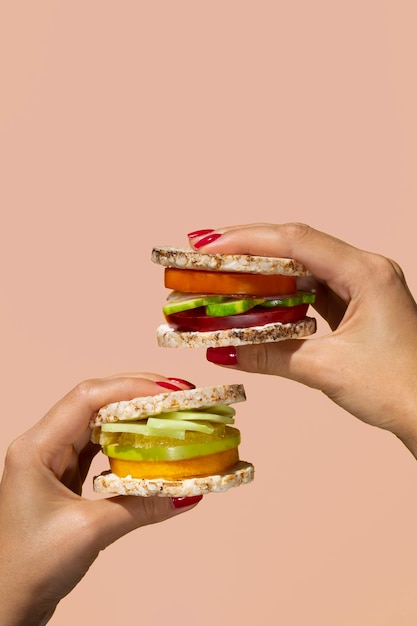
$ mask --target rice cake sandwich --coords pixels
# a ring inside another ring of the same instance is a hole
[[[309,276],[309,272],[302,264],[293,259],[247,255],[201,253],[189,248],[163,247],[153,247],[151,260],[164,267],[164,286],[171,290],[162,309],[166,323],[157,327],[157,340],[160,347],[191,348],[232,346],[279,341],[309,336],[316,331],[316,319],[307,316],[308,307],[315,302],[315,293],[297,290],[297,277]]]
[[[247,400],[243,385],[220,385],[215,386],[168,392],[110,404],[97,411],[90,423],[92,441],[101,445],[103,453],[109,458],[110,468],[94,478],[94,491],[102,493],[115,493],[123,495],[185,497],[223,491],[251,482],[254,477],[254,465],[239,459],[240,431],[234,427],[235,409],[230,405]]]

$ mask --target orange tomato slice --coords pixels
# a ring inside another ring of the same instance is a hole
[[[232,448],[232,449],[213,454],[200,457],[170,461],[132,461],[109,457],[110,466],[113,473],[120,477],[131,476],[134,478],[146,478],[150,479],[155,478],[178,479],[215,474],[223,471],[234,465],[239,459],[238,448]]]
[[[165,268],[165,287],[174,290],[189,293],[198,293],[230,295],[241,294],[256,296],[268,296],[288,294],[296,292],[296,280],[294,276],[252,274],[232,272],[181,269],[175,268]]]

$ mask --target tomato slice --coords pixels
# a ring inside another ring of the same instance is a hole
[[[215,317],[206,315],[204,307],[183,311],[170,315],[166,316],[167,323],[175,330],[181,332],[194,331],[199,332],[221,330],[233,328],[245,328],[253,326],[262,326],[266,324],[279,322],[284,323],[293,323],[305,317],[309,304],[302,304],[291,307],[278,307],[267,309],[260,307],[256,307],[244,313],[229,316]]]
[[[271,296],[291,293],[296,291],[296,280],[295,276],[275,275],[249,274],[244,273],[166,268],[165,273],[165,287],[178,291],[190,293],[237,295],[243,294],[255,296]]]

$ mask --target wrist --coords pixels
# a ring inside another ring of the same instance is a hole
[[[417,403],[417,396],[416,401],[411,403],[412,405],[403,410],[396,418],[393,425],[390,429],[407,448],[417,460],[417,413],[416,409]]]

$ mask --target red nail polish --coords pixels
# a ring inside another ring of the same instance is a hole
[[[196,387],[194,384],[190,382],[180,378],[172,377],[168,377],[168,380],[174,383],[177,383],[182,384],[187,386],[191,389],[195,389]]]
[[[195,243],[194,246],[197,249],[204,246],[209,244],[217,240],[222,235],[219,233],[214,233],[208,235]]]
[[[215,231],[212,229],[203,229],[201,230],[197,230],[187,234],[187,237],[191,239],[194,238],[201,237],[199,236],[207,235]]]
[[[163,381],[157,381],[156,384],[168,390],[173,391],[180,391],[181,389],[181,388],[171,383],[170,383]]]
[[[183,508],[197,503],[201,501],[203,497],[202,495],[197,495],[199,496],[183,497],[173,498],[171,499],[174,507],[178,509],[179,508]]]
[[[236,365],[238,360],[237,359],[237,352],[235,347],[231,346],[225,346],[227,347],[212,348],[208,348],[206,352],[206,357],[208,361],[218,365]]]

